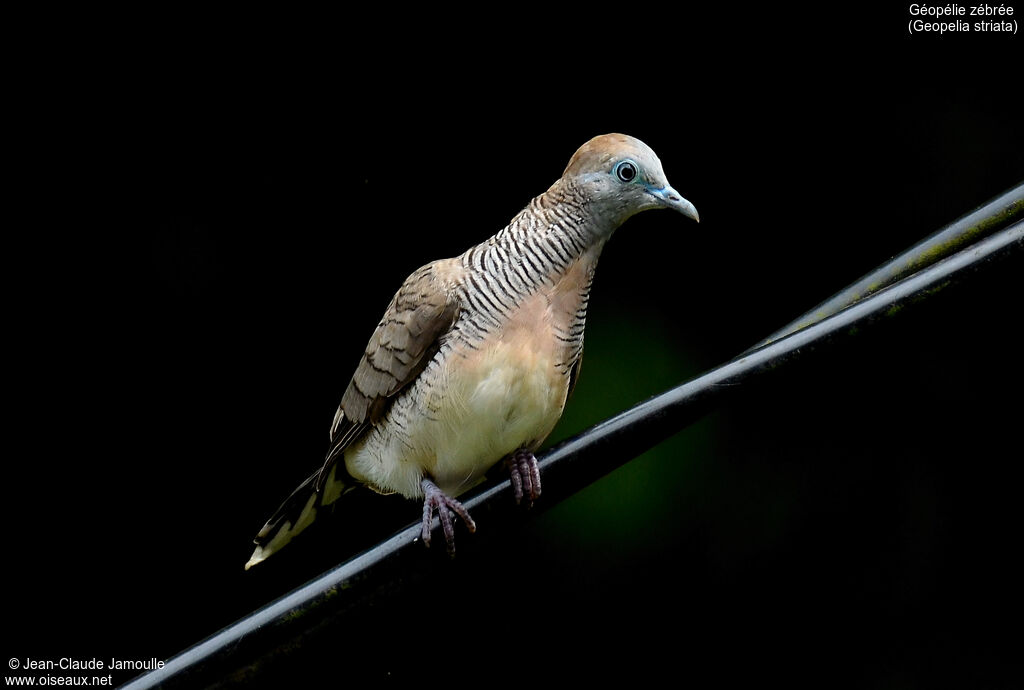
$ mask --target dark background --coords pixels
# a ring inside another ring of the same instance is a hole
[[[582,380],[552,441],[572,434],[729,358],[887,259],[1024,178],[1018,36],[906,36],[906,11],[788,15],[677,8],[633,8],[568,24],[512,11],[471,31],[439,30],[457,17],[335,17],[133,18],[131,31],[88,33],[68,17],[56,33],[40,22],[14,70],[23,165],[13,190],[28,212],[10,228],[7,313],[13,405],[5,506],[9,656],[21,658],[167,658],[350,556],[346,538],[373,530],[360,519],[312,532],[258,569],[243,573],[253,534],[288,492],[320,462],[335,408],[376,320],[405,275],[428,260],[457,254],[492,234],[557,177],[578,145],[607,130],[634,134],[657,150],[672,184],[699,208],[701,224],[664,212],[632,218],[606,247],[592,297]],[[515,528],[451,564],[435,549],[438,572],[363,613],[280,672],[301,681],[326,673],[437,677],[468,684],[477,665],[500,677],[623,675],[709,684],[799,682],[851,687],[1008,687],[1021,682],[1019,531],[1020,256],[1015,260],[740,395],[698,424],[555,507],[541,505]],[[408,501],[384,521],[390,530],[416,519],[420,506]]]

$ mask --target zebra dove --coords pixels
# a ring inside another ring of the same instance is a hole
[[[476,524],[455,497],[478,482],[489,469],[503,459],[509,470],[516,500],[537,500],[542,489],[535,452],[555,426],[579,372],[590,289],[600,252],[615,229],[633,214],[649,209],[672,208],[698,222],[697,209],[668,184],[659,159],[643,141],[621,134],[606,134],[590,140],[575,152],[561,178],[529,203],[503,230],[457,257],[435,261],[415,271],[399,289],[384,313],[342,398],[330,431],[330,448],[322,467],[295,490],[256,536],[256,548],[245,569],[266,559],[314,520],[317,511],[361,483],[382,494],[398,493],[423,502],[421,538],[429,547],[433,512],[438,514],[450,553],[454,550],[453,513],[473,532]]]

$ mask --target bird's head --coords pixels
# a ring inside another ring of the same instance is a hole
[[[631,216],[642,211],[661,208],[673,209],[699,222],[697,209],[668,183],[660,160],[651,148],[634,137],[613,133],[595,137],[579,148],[571,159],[561,179],[575,185],[587,198],[595,215],[606,221],[609,233]]]

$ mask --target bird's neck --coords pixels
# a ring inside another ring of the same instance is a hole
[[[475,311],[475,321],[462,327],[474,332],[513,322],[533,305],[542,304],[543,323],[532,324],[537,329],[551,328],[560,349],[559,361],[566,375],[582,349],[583,333],[591,284],[606,236],[594,231],[586,204],[553,196],[550,191],[532,200],[504,229],[488,240],[472,248],[459,258],[468,278],[465,284],[473,288],[465,298]]]
[[[466,254],[472,264],[492,270],[499,266],[511,266],[510,281],[530,291],[543,284],[553,285],[569,274],[577,275],[581,266],[587,274],[591,274],[610,231],[595,218],[585,197],[570,186],[557,183],[546,192],[536,197],[499,233]]]

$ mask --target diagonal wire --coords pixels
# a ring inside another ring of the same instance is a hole
[[[989,235],[1024,217],[1024,183],[1021,183],[990,200],[924,239],[920,242],[861,278],[742,353],[747,353],[834,314],[861,299],[891,285]]]

